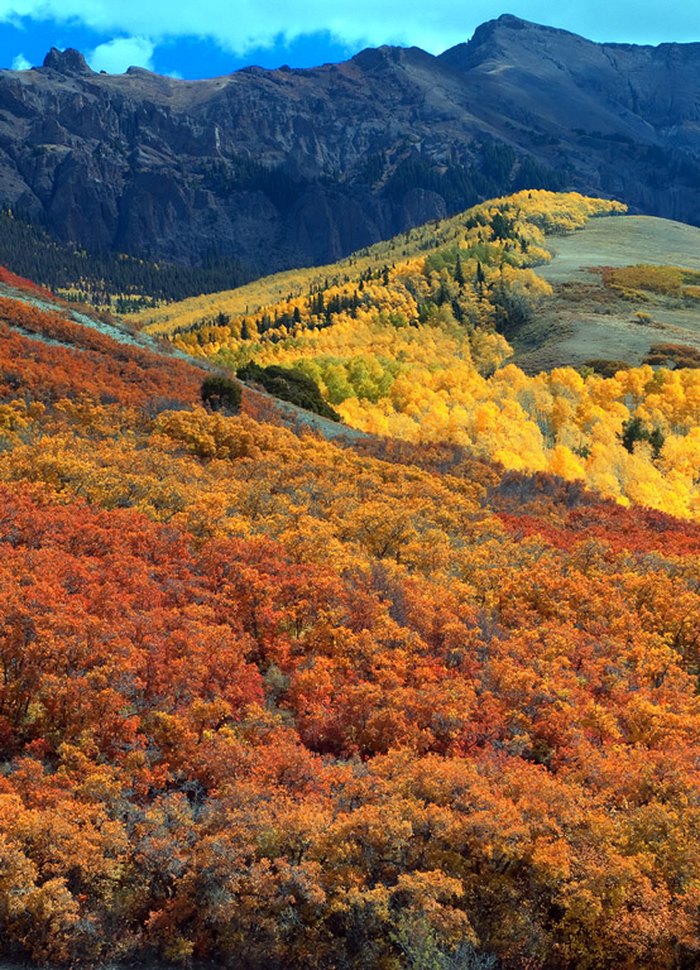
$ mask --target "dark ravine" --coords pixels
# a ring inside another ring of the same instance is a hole
[[[247,68],[229,76],[194,82],[162,77],[134,67],[123,75],[94,74],[79,52],[51,50],[41,68],[22,72],[0,71],[0,204],[21,218],[43,225],[59,240],[75,242],[93,251],[113,251],[195,265],[237,259],[251,276],[293,266],[330,261],[370,243],[463,208],[481,198],[525,187],[565,188],[620,198],[637,211],[700,224],[700,44],[666,44],[655,48],[615,44],[599,45],[561,30],[539,26],[506,15],[479,28],[470,41],[435,57],[417,48],[369,48],[345,63],[304,70]]]

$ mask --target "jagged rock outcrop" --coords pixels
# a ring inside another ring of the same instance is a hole
[[[43,67],[51,69],[63,75],[81,75],[88,76],[94,74],[82,53],[72,48],[61,51],[53,46],[46,56],[43,62]]]
[[[247,68],[230,76],[194,82],[162,77],[136,67],[119,76],[94,73],[79,52],[51,50],[40,69],[0,72],[0,205],[11,207],[16,215],[46,226],[56,237],[95,250],[111,250],[190,263],[238,258],[255,274],[290,266],[333,260],[354,249],[464,207],[485,196],[523,187],[569,188],[621,198],[636,210],[700,224],[700,44],[665,44],[656,48],[592,43],[568,32],[535,25],[506,15],[479,28],[471,40],[435,57],[416,48],[367,49],[345,63],[304,70]]]

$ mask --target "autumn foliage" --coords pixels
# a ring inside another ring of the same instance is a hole
[[[339,444],[283,427],[271,400],[246,392],[240,416],[205,410],[198,402],[204,372],[187,363],[120,345],[56,317],[7,302],[0,334],[0,935],[3,956],[64,965],[114,960],[259,968],[504,968],[508,970],[688,969],[697,965],[700,862],[700,651],[699,526],[650,509],[603,499],[577,476],[509,470],[462,442],[357,436]],[[624,386],[651,408],[648,382]],[[683,410],[680,394],[653,407]],[[568,379],[555,373],[541,380],[565,389]],[[598,408],[604,408],[607,383],[600,378]]]
[[[55,296],[48,290],[25,278],[14,273],[5,267],[0,265],[0,284],[15,290],[19,290],[35,296],[44,297],[54,302]]]
[[[584,485],[623,505],[635,503],[688,519],[700,519],[700,376],[694,356],[678,345],[657,346],[640,368],[592,360],[593,370],[561,367],[529,377],[509,361],[511,340],[551,294],[551,287],[537,272],[538,265],[549,260],[548,233],[574,231],[596,216],[620,211],[618,203],[534,190],[482,204],[436,226],[414,230],[330,267],[300,275],[295,284],[286,273],[234,291],[162,308],[141,317],[148,330],[167,334],[177,348],[233,368],[254,359],[255,365],[292,367],[312,380],[345,423],[364,432],[419,443],[451,442],[515,471],[550,473]],[[604,270],[606,284],[624,292],[667,293],[692,303],[694,274],[676,267],[635,266]],[[623,435],[631,422],[641,422],[649,433],[629,449]]]

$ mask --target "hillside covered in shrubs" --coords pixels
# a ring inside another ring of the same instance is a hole
[[[355,315],[273,339],[241,337],[238,319],[220,340],[219,362],[252,341],[259,367],[282,366],[313,376],[335,408],[368,432],[343,443],[288,429],[272,398],[247,383],[232,408],[212,400],[211,372],[191,363],[131,347],[10,298],[0,302],[0,953],[6,958],[67,966],[112,960],[261,968],[552,970],[622,968],[690,970],[699,960],[700,797],[699,776],[700,525],[635,504],[612,501],[622,452],[632,470],[676,462],[698,434],[686,373],[645,370],[607,379],[555,373],[532,381],[499,363],[506,344],[495,328],[467,320],[468,307],[486,313],[501,274],[490,260],[461,254],[459,245],[430,270],[415,265],[428,316],[413,320],[414,295],[397,264],[384,279],[337,287],[338,299],[365,292],[393,302],[378,311],[405,315],[392,322],[359,305]],[[556,437],[577,423],[595,438],[591,458],[610,483],[569,471],[574,450],[565,438],[548,446],[527,408],[537,409]],[[646,440],[603,452],[629,415],[673,422],[655,459]],[[529,270],[503,260],[504,285],[539,287]],[[517,422],[533,443],[562,462],[528,459]],[[473,290],[477,262],[483,267],[484,299]],[[362,340],[377,365],[348,352]],[[477,438],[464,431],[463,413],[475,414]],[[453,294],[431,308],[439,285]],[[354,394],[331,392],[344,377]],[[502,204],[479,230],[487,237]]]

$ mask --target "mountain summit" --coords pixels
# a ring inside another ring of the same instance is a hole
[[[658,47],[594,43],[562,30],[536,25],[507,14],[478,28],[471,40],[436,57],[417,48],[369,48],[344,63],[303,70],[247,68],[228,76],[193,83],[133,69],[123,75],[94,74],[80,52],[52,50],[39,70],[0,73],[0,203],[19,217],[45,226],[55,237],[98,251],[115,251],[197,265],[236,258],[251,276],[283,267],[328,261],[417,224],[455,212],[484,197],[522,188],[565,188],[620,198],[635,210],[700,224],[700,44],[665,44]]]
[[[53,46],[46,56],[43,62],[43,68],[47,68],[66,75],[91,75],[94,73],[88,64],[83,54],[75,49],[71,48],[61,51]]]

